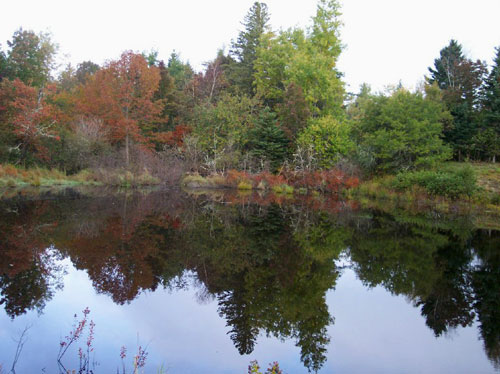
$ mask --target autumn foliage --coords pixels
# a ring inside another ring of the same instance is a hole
[[[184,141],[184,137],[192,132],[192,127],[185,125],[178,125],[171,131],[161,132],[155,133],[152,137],[153,141],[158,144],[170,147],[182,147]]]
[[[109,62],[106,66],[95,73],[80,90],[78,108],[79,112],[101,118],[109,131],[109,140],[114,143],[126,141],[126,146],[131,139],[149,147],[150,145],[148,137],[154,130],[154,125],[163,120],[159,117],[163,109],[162,100],[154,100],[154,95],[158,87],[160,79],[160,73],[158,68],[154,66],[148,66],[147,62],[142,55],[130,51],[122,53],[120,60]]]
[[[59,138],[57,126],[60,113],[56,107],[51,104],[48,99],[54,94],[55,87],[50,85],[46,88],[42,90],[38,90],[34,87],[28,86],[18,79],[12,81],[8,80],[3,80],[0,84],[0,116],[4,127],[2,132],[7,133],[14,137],[16,145],[15,147],[24,157],[29,152],[41,159],[47,159],[48,155],[48,151],[46,147],[43,143],[43,139],[52,139],[57,141],[61,138]]]
[[[219,182],[222,186],[237,187],[242,183],[248,184],[252,188],[263,189],[286,185],[296,188],[302,188],[327,192],[337,193],[344,189],[356,187],[359,183],[359,179],[354,176],[349,176],[342,171],[337,169],[326,169],[328,170],[304,171],[297,172],[295,171],[282,170],[279,174],[275,174],[265,171],[255,174],[251,174],[245,171],[229,170],[225,176]]]

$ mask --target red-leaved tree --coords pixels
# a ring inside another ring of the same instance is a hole
[[[158,88],[160,77],[159,69],[154,66],[150,66],[142,55],[127,51],[122,54],[119,60],[110,62],[94,74],[80,90],[80,98],[78,106],[79,111],[82,115],[100,118],[109,130],[109,142],[114,143],[124,143],[127,167],[130,162],[130,144],[132,140],[148,148],[151,146],[148,138],[156,125],[162,121],[160,116],[163,108],[162,100],[154,100],[154,94]]]
[[[12,81],[5,79],[0,84],[0,116],[4,127],[2,132],[7,133],[13,140],[14,144],[11,145],[12,150],[16,149],[20,151],[22,160],[26,159],[28,153],[32,153],[37,157],[44,160],[48,160],[48,150],[43,144],[43,139],[52,139],[59,140],[57,126],[59,115],[59,111],[56,107],[49,103],[48,98],[54,94],[54,87],[48,86],[42,90],[27,85],[18,79]]]

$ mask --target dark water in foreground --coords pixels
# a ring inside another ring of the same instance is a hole
[[[4,374],[10,370],[21,333],[28,326],[22,351],[15,367],[17,373],[58,373],[62,368],[79,370],[79,346],[86,353],[90,318],[95,323],[91,357],[94,373],[122,373],[121,346],[128,348],[124,362],[129,373],[133,372],[133,358],[139,347],[147,347],[146,373],[246,373],[249,362],[256,358],[262,367],[275,360],[287,374],[314,371],[328,373],[494,373],[500,362],[500,232],[475,228],[471,217],[442,217],[431,212],[416,214],[400,211],[362,210],[354,203],[317,199],[290,201],[283,198],[233,195],[191,196],[179,191],[132,193],[69,190],[36,196],[20,195],[0,200],[0,358]],[[72,345],[57,364],[59,347],[87,306],[89,319],[80,339]]]

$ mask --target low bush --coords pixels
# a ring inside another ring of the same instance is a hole
[[[244,181],[240,181],[237,186],[237,189],[240,190],[251,190],[252,188],[252,184],[250,182]]]
[[[453,199],[457,199],[462,196],[472,197],[477,188],[477,179],[472,168],[467,165],[460,169],[452,170],[444,170],[440,171],[430,170],[419,171],[399,173],[393,181],[393,187],[398,190],[406,190],[418,185],[423,188],[431,195],[443,196]]]

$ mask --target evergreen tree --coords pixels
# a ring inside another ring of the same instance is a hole
[[[476,151],[473,140],[480,126],[480,93],[486,71],[485,65],[480,61],[473,61],[464,57],[461,45],[452,39],[449,44],[440,51],[440,57],[434,61],[434,69],[428,68],[431,75],[427,82],[436,83],[443,92],[443,99],[453,118],[453,126],[444,127],[444,140],[452,146],[456,157],[459,161],[465,156],[472,157]]]
[[[175,52],[172,52],[167,64],[168,71],[170,75],[174,78],[175,83],[178,90],[183,90],[187,85],[192,78],[194,74],[193,70],[189,63],[183,63],[180,59],[179,55]]]
[[[254,92],[253,82],[254,66],[254,62],[257,57],[257,49],[260,43],[260,38],[269,28],[268,23],[270,18],[268,13],[268,9],[266,3],[255,2],[249,10],[243,21],[244,30],[240,32],[236,42],[233,42],[230,54],[235,60],[231,67],[230,76],[233,82],[243,93],[251,96]]]
[[[262,110],[256,122],[255,128],[250,132],[249,139],[249,143],[250,151],[257,157],[263,160],[269,161],[272,171],[276,171],[286,158],[288,145],[288,140],[283,130],[277,125],[276,115],[267,107]]]
[[[1,48],[1,43],[0,45],[0,81],[5,77],[6,77],[8,73],[7,68],[7,58],[4,52]]]
[[[373,100],[375,96],[372,92],[371,87],[367,83],[363,83],[360,87],[358,94],[351,95],[352,98],[347,105],[346,112],[348,119],[355,121],[359,121],[365,114],[368,103]]]
[[[178,116],[179,108],[178,96],[175,91],[175,83],[174,78],[170,75],[169,71],[165,65],[163,60],[158,63],[158,68],[160,72],[160,79],[158,89],[155,93],[155,99],[159,100],[163,100],[164,105],[162,113],[162,117],[168,119],[167,128],[171,130],[174,126],[174,119]]]
[[[500,47],[497,47],[493,67],[488,77],[486,78],[483,93],[483,107],[484,107],[482,128],[476,139],[477,146],[482,150],[484,156],[492,159],[494,163],[496,160],[496,156],[500,155]]]
[[[452,39],[447,47],[440,50],[440,57],[434,60],[434,64],[435,70],[429,67],[428,69],[432,76],[428,80],[431,84],[435,82],[438,84],[439,88],[443,90],[453,88],[458,84],[457,79],[459,75],[458,70],[459,65],[466,60],[462,51],[462,46],[456,41]]]

